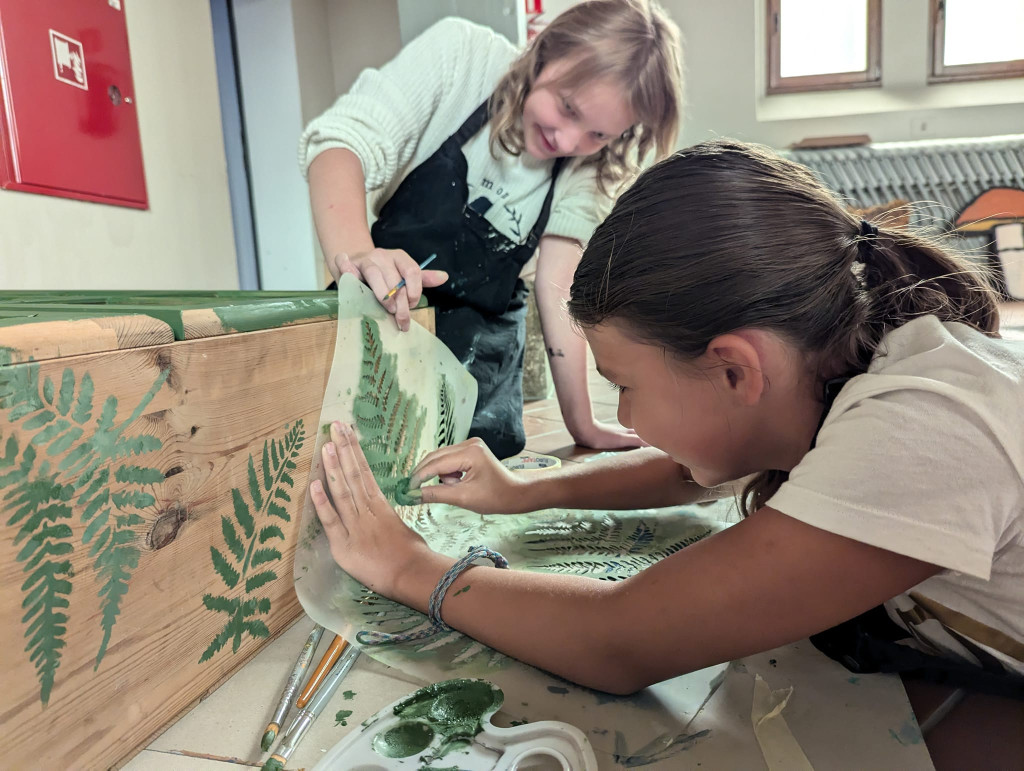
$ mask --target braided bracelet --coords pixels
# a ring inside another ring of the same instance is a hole
[[[461,573],[473,564],[476,559],[485,558],[493,562],[496,568],[503,569],[510,567],[508,561],[499,553],[481,545],[469,549],[467,554],[451,566],[442,577],[431,594],[428,605],[428,618],[430,626],[419,630],[396,634],[365,630],[357,632],[356,641],[365,646],[407,642],[428,638],[440,632],[453,630],[441,619],[441,606],[447,591]]]

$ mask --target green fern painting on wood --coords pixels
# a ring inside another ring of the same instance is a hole
[[[245,494],[241,488],[232,488],[232,517],[221,515],[221,527],[225,549],[210,546],[213,568],[226,588],[222,594],[205,594],[201,601],[208,610],[228,616],[223,626],[200,657],[199,664],[208,661],[231,640],[233,654],[238,652],[244,636],[256,639],[269,637],[269,629],[259,617],[271,613],[271,598],[257,594],[259,589],[278,578],[276,568],[283,556],[276,542],[285,542],[286,535],[280,524],[292,522],[287,506],[292,503],[291,491],[295,483],[291,473],[296,469],[305,437],[303,420],[298,420],[285,431],[284,438],[264,441],[259,471],[252,456],[248,457]]]
[[[140,537],[134,528],[145,523],[141,513],[156,502],[145,486],[164,481],[159,469],[127,462],[128,458],[147,454],[162,447],[159,439],[149,435],[130,436],[127,432],[165,383],[169,370],[163,370],[126,420],[117,422],[118,398],[108,395],[95,419],[95,384],[87,371],[78,378],[72,368],[63,369],[59,386],[34,363],[10,365],[10,353],[0,351],[0,408],[11,431],[0,455],[0,489],[10,488],[2,498],[8,526],[17,528],[12,544],[22,546],[15,557],[27,575],[22,585],[26,647],[39,679],[41,703],[48,703],[65,645],[73,578],[71,558],[76,548],[72,526],[76,511],[84,528],[80,545],[88,548],[99,587],[101,638],[93,667],[97,670],[104,657],[133,571],[138,567]]]

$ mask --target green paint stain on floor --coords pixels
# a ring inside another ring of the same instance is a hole
[[[349,690],[343,691],[343,696],[345,700],[349,700],[353,699],[356,694],[356,692]]]
[[[341,725],[342,726],[347,726],[347,720],[352,714],[352,710],[338,710],[335,716],[335,726]]]

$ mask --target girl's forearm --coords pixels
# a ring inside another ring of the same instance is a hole
[[[317,156],[309,167],[308,176],[312,212],[315,226],[325,259],[334,272],[334,257],[343,253],[352,256],[374,249],[367,221],[365,179],[360,161],[356,155],[347,149],[331,149],[323,152]]]
[[[598,460],[531,475],[529,485],[524,488],[525,510],[536,510],[546,508],[569,508],[625,510],[687,504],[714,496],[714,492],[708,490],[693,482],[687,469],[676,463],[663,452],[654,448],[640,448]]]
[[[467,568],[448,590],[442,606],[442,619],[454,628],[515,658],[586,686],[614,693],[631,693],[643,685],[624,663],[625,635],[614,631],[608,620],[616,589],[615,583],[574,576],[560,576],[494,568],[480,565]],[[430,593],[455,560],[431,551],[425,558],[407,562],[393,593],[395,600],[426,613]]]

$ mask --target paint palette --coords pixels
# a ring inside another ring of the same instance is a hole
[[[565,722],[547,721],[502,728],[493,725],[489,720],[504,702],[504,693],[486,680],[456,678],[425,687],[381,710],[329,751],[312,771],[388,771],[392,769],[441,769],[456,771],[596,771],[597,763],[593,750],[583,732]]]

